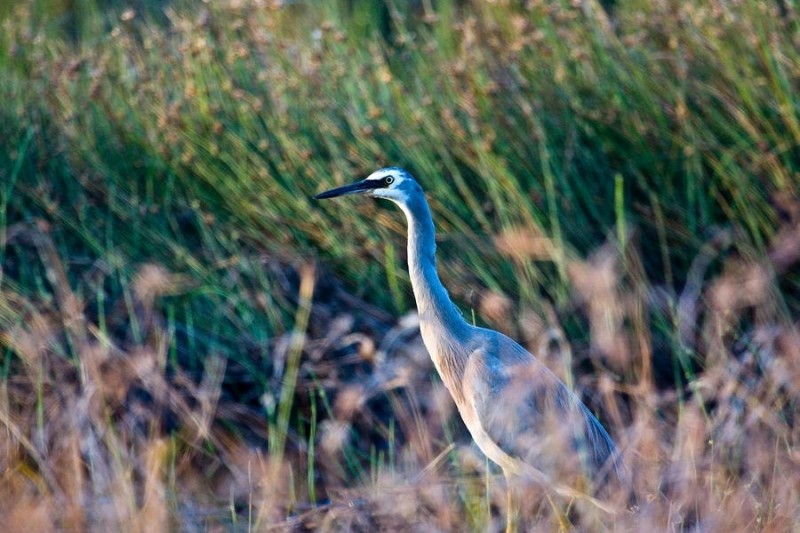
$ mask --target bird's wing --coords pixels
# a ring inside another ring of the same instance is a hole
[[[562,472],[571,457],[578,458],[570,468],[591,478],[603,476],[604,468],[610,469],[617,475],[618,462],[614,444],[607,432],[576,395],[569,390],[547,367],[514,341],[492,331],[493,336],[488,336],[473,353],[465,377],[465,392],[484,431],[505,453],[545,472]]]

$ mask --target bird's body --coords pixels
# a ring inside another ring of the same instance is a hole
[[[365,193],[392,200],[402,208],[408,221],[408,267],[420,320],[421,336],[441,378],[451,395],[465,424],[478,447],[508,475],[524,475],[544,483],[563,470],[564,464],[577,465],[590,478],[619,476],[615,446],[605,429],[578,398],[542,363],[516,342],[501,333],[469,324],[451,301],[439,278],[436,267],[434,225],[422,188],[406,171],[396,168],[387,168],[376,172],[361,182],[321,194],[316,198],[328,198],[344,194]]]

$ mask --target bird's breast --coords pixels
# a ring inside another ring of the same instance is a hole
[[[512,457],[500,448],[483,427],[479,416],[472,401],[468,399],[465,393],[467,383],[466,368],[474,354],[468,347],[470,343],[459,339],[445,331],[435,322],[426,321],[422,315],[420,321],[420,328],[423,341],[443,382],[453,398],[462,419],[476,444],[487,457],[504,469],[510,471],[520,471],[520,461]]]
[[[443,330],[421,316],[420,328],[422,339],[440,377],[460,410],[465,401],[463,390],[464,371],[469,355],[460,343],[447,332]]]

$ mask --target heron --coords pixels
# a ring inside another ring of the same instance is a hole
[[[578,464],[591,480],[604,484],[610,479],[621,479],[622,471],[617,448],[606,430],[581,400],[543,363],[515,341],[500,332],[469,324],[451,300],[437,273],[434,221],[423,189],[410,173],[398,167],[388,167],[375,171],[363,180],[318,194],[314,198],[319,200],[349,195],[364,195],[390,200],[399,206],[406,216],[408,228],[407,251],[408,270],[419,316],[420,331],[425,346],[443,383],[448,390],[466,427],[480,450],[502,469],[506,479],[507,493],[507,531],[515,530],[515,505],[511,487],[512,478],[522,476],[570,498],[585,497],[602,508],[607,508],[591,496],[553,478],[560,470],[557,463]]]

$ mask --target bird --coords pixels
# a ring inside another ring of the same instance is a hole
[[[585,497],[603,509],[610,510],[592,497],[552,477],[571,470],[563,464],[575,465],[599,486],[611,480],[621,480],[623,474],[618,449],[606,430],[581,400],[543,363],[515,341],[500,332],[470,324],[451,300],[438,275],[434,223],[424,190],[410,173],[400,167],[386,167],[372,173],[365,179],[318,194],[313,198],[320,200],[349,195],[361,195],[390,200],[399,206],[406,216],[408,228],[407,249],[408,270],[419,318],[421,337],[439,375],[454,401],[461,417],[478,448],[504,472],[507,486],[507,531],[515,530],[514,505],[510,484],[514,478],[522,476],[570,498]]]

